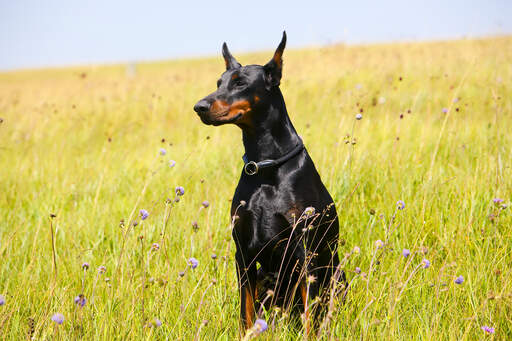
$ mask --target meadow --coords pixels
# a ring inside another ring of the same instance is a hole
[[[34,339],[38,340],[117,339],[231,340],[239,337],[239,307],[229,207],[242,167],[243,147],[237,126],[205,127],[192,109],[196,101],[213,91],[225,65],[220,55],[209,58],[142,63],[129,67],[122,65],[0,72],[0,338],[7,340]],[[485,39],[315,48],[285,51],[282,89],[290,115],[336,204],[340,222],[340,253],[350,286],[345,303],[333,299],[330,318],[312,339],[475,340],[512,338],[512,105],[512,36]],[[291,324],[285,312],[274,310],[260,313],[269,328],[257,337],[268,340],[306,338],[304,330]],[[272,51],[240,55],[231,49],[242,64],[266,64]]]

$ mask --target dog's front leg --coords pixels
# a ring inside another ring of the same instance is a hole
[[[237,252],[235,257],[236,257],[238,280],[241,302],[241,323],[244,330],[249,329],[253,325],[255,317],[256,280],[257,276],[256,264],[255,261],[247,259],[241,252]]]

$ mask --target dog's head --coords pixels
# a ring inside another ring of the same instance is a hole
[[[200,117],[203,123],[216,126],[229,123],[233,123],[243,127],[252,125],[259,108],[264,107],[274,89],[279,86],[282,74],[282,56],[286,43],[286,32],[283,32],[282,39],[271,60],[266,65],[250,65],[242,66],[231,54],[225,42],[223,45],[222,52],[226,66],[226,70],[217,82],[217,90],[199,101],[194,107],[194,109]]]

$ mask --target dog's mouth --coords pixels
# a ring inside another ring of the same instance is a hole
[[[233,116],[230,116],[230,112],[226,110],[226,112],[220,114],[210,115],[200,115],[202,122],[208,125],[218,126],[223,124],[234,123],[240,118],[242,117],[243,113],[239,112],[239,113]]]

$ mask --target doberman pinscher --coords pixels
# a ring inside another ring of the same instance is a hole
[[[226,70],[217,82],[217,90],[201,100],[193,107],[204,124],[216,126],[231,123],[241,127],[245,149],[244,160],[245,164],[232,201],[231,213],[234,222],[232,234],[236,245],[236,260],[241,302],[241,320],[245,329],[252,326],[259,305],[289,307],[302,307],[308,317],[308,308],[319,294],[331,285],[331,278],[344,281],[344,273],[338,269],[338,218],[332,198],[322,182],[314,164],[290,120],[280,88],[283,64],[282,57],[286,42],[286,32],[272,59],[265,65],[242,65],[233,57],[224,42],[222,51],[226,66]]]

